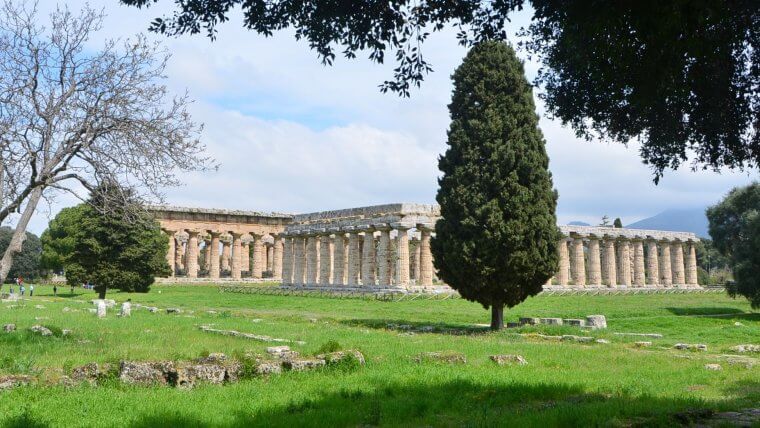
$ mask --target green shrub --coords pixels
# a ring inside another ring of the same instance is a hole
[[[323,344],[322,344],[315,354],[316,355],[330,353],[340,351],[342,348],[338,342],[334,340],[330,340]]]

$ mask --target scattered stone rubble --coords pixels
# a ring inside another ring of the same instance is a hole
[[[30,331],[34,333],[36,333],[42,336],[52,336],[53,334],[51,330],[43,326],[39,325],[35,325],[31,327],[30,326]]]
[[[28,385],[33,379],[32,377],[24,375],[0,375],[0,391],[10,389],[21,386]]]
[[[634,346],[639,348],[648,347],[652,346],[652,342],[650,341],[638,341],[634,343]]]
[[[707,345],[703,344],[692,344],[678,343],[674,345],[673,349],[684,350],[708,351],[707,350]]]
[[[606,317],[603,315],[589,315],[582,319],[543,318],[529,317],[520,317],[518,323],[508,323],[507,327],[519,327],[527,325],[537,325],[541,324],[548,325],[565,325],[575,327],[594,329],[603,329],[607,328]]]
[[[238,337],[242,337],[259,341],[264,342],[272,342],[291,343],[295,343],[301,345],[306,343],[302,341],[296,341],[285,339],[278,338],[274,338],[269,336],[241,332],[234,330],[224,330],[212,328],[211,326],[205,325],[201,325],[200,328],[202,331],[219,334]]]
[[[760,345],[752,344],[745,344],[741,345],[738,345],[731,348],[732,351],[740,353],[760,353]]]
[[[662,338],[663,336],[662,334],[654,333],[633,333],[619,332],[615,332],[614,335],[619,336],[632,336],[636,337],[657,338]]]
[[[528,364],[526,359],[522,356],[518,355],[508,354],[506,355],[491,355],[489,358],[498,365],[501,366],[511,364],[524,365]]]
[[[85,382],[95,385],[102,379],[111,373],[124,383],[142,386],[165,385],[184,388],[191,388],[200,383],[219,384],[238,381],[243,371],[243,365],[240,361],[230,358],[221,353],[212,353],[207,356],[190,361],[153,361],[146,362],[124,361],[120,363],[117,371],[109,364],[92,363],[73,369],[70,377],[66,378],[62,382],[74,383]],[[280,373],[284,370],[297,371],[305,371],[340,362],[348,358],[355,358],[362,366],[366,363],[362,353],[356,350],[341,351],[303,358],[286,346],[267,348],[270,359],[259,356],[246,356],[254,362],[254,374],[258,376]],[[0,390],[2,383],[4,378],[0,378]]]
[[[466,364],[467,360],[465,355],[461,353],[457,352],[447,351],[441,352],[425,352],[421,353],[414,357],[414,361],[418,363],[429,362],[437,362],[451,364]]]
[[[712,364],[707,364],[703,367],[708,370],[718,371],[722,370],[722,366],[720,364],[714,363],[710,363]]]
[[[12,332],[16,330],[16,325],[12,323],[8,323],[10,324],[4,324],[3,329],[4,332],[8,333]]]

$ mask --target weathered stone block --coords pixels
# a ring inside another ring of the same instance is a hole
[[[347,350],[345,351],[339,351],[331,353],[325,354],[321,354],[316,356],[317,359],[324,360],[327,365],[331,364],[338,363],[349,358],[355,358],[361,365],[365,365],[365,359],[363,355],[360,351],[356,350]]]
[[[35,325],[30,328],[30,332],[36,333],[41,335],[42,336],[51,336],[53,335],[52,331],[45,327],[40,325]]]
[[[5,390],[11,389],[17,387],[27,385],[34,379],[29,376],[21,375],[5,375],[0,377],[0,391]]]
[[[634,346],[639,347],[648,347],[652,345],[652,342],[648,341],[639,341],[634,343]]]
[[[528,317],[523,317],[519,318],[519,323],[522,325],[536,325],[540,323],[540,318]]]
[[[516,328],[521,326],[522,325],[518,322],[508,322],[506,325],[507,328]]]
[[[278,374],[282,372],[282,363],[278,361],[263,361],[256,366],[255,371],[257,375],[263,375]]]
[[[283,361],[282,366],[285,370],[294,371],[302,371],[314,369],[325,365],[325,361],[316,359],[289,359]]]
[[[603,315],[587,315],[585,325],[593,329],[603,329],[607,328],[606,317]]]
[[[550,325],[562,325],[564,321],[560,318],[540,318],[540,322],[541,324]]]
[[[716,371],[722,370],[722,366],[719,364],[711,363],[713,364],[706,364],[704,367],[706,368],[704,369]]]
[[[8,333],[12,332],[16,330],[16,325],[12,323],[8,323],[10,324],[5,324],[3,327],[3,331],[7,333]]]
[[[523,356],[519,355],[508,354],[506,355],[491,355],[489,358],[498,365],[502,366],[508,364],[527,365],[527,360]]]
[[[170,361],[162,362],[136,362],[122,361],[120,367],[120,378],[122,382],[133,384],[149,385],[158,384],[167,384],[170,376],[176,375],[176,371],[174,367],[174,363]]]
[[[451,364],[466,364],[467,360],[465,355],[461,353],[457,352],[445,351],[447,352],[424,352],[417,355],[413,360],[418,363],[427,362],[439,362]]]
[[[225,366],[218,364],[192,364],[177,368],[176,386],[180,387],[191,388],[197,383],[221,384],[225,381],[227,370]]]
[[[738,345],[731,348],[732,351],[740,353],[760,353],[760,345],[750,344],[745,344],[741,345]]]
[[[563,319],[563,324],[575,327],[583,327],[585,324],[584,320],[578,319]]]

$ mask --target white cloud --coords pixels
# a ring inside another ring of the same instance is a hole
[[[241,28],[240,21],[235,18],[220,28],[219,39],[212,43],[203,35],[174,38],[152,37],[163,41],[172,55],[167,72],[169,88],[178,93],[188,90],[197,101],[193,108],[194,118],[207,126],[203,138],[222,167],[215,173],[186,175],[186,186],[168,191],[168,202],[181,205],[301,212],[401,201],[433,202],[437,185],[437,156],[444,151],[451,89],[450,76],[467,51],[458,45],[452,31],[433,35],[423,51],[436,70],[408,100],[378,92],[377,85],[392,76],[393,63],[378,66],[365,59],[350,61],[339,58],[333,67],[323,66],[305,42],[295,42],[290,32],[281,32],[268,39]],[[733,186],[747,183],[758,174],[692,172],[687,169],[667,173],[658,186],[653,185],[651,171],[641,163],[636,147],[579,140],[558,122],[541,119],[555,185],[560,192],[559,221],[582,220],[595,223],[602,215],[619,216],[627,223],[669,208],[701,206],[715,202]],[[107,37],[126,37],[145,30],[152,19],[173,7],[172,1],[159,1],[158,6],[142,10],[119,6],[115,0],[99,0],[89,2],[109,13],[104,31],[90,43],[95,48]],[[528,10],[515,18],[511,29],[527,24]],[[41,233],[48,219],[35,218],[32,230]],[[537,63],[526,63],[527,73],[535,75]],[[77,8],[83,1],[69,1],[70,7]],[[61,198],[60,206],[73,202]]]

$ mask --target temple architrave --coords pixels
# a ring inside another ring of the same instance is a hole
[[[152,211],[170,237],[170,249],[166,259],[176,274],[191,279],[202,277],[214,280],[226,275],[233,280],[271,278],[280,281],[283,288],[372,291],[443,292],[451,290],[437,279],[429,244],[441,211],[437,205],[399,203],[294,215],[287,214],[163,207],[153,207]],[[693,233],[606,227],[559,226],[563,236],[558,247],[559,271],[543,288],[548,289],[610,288],[698,288],[695,244],[700,240]],[[205,264],[199,267],[199,259]]]

